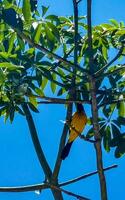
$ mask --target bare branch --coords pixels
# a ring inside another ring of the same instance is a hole
[[[85,179],[98,173],[98,170],[90,173],[88,173],[82,176],[80,176],[71,180],[64,182],[59,184],[59,187],[65,186],[70,184],[74,183],[83,179]],[[117,167],[119,165],[114,164],[116,165],[113,165],[103,169],[105,171],[112,169]]]
[[[50,185],[50,188],[60,191],[66,194],[74,197],[80,200],[91,200],[87,198],[79,195],[75,195],[77,194],[71,192],[58,187],[53,185]]]
[[[43,99],[48,100],[43,103],[52,103],[67,104],[78,103],[83,104],[81,103],[91,104],[91,102],[86,100],[73,100],[72,98],[68,99],[56,98],[51,97],[43,96],[32,94],[28,95],[28,94],[25,96],[40,98],[38,99]],[[39,104],[43,102],[43,101],[37,103],[39,103]]]
[[[89,200],[89,199],[79,195],[77,195],[73,193],[63,189],[51,184],[47,183],[43,184],[45,183],[41,184],[38,184],[25,186],[13,187],[0,187],[0,192],[26,192],[38,190],[49,189],[50,187],[53,191],[54,190],[65,193],[66,194],[74,197],[80,200]]]
[[[26,192],[38,190],[41,190],[49,188],[50,187],[46,184],[42,183],[42,184],[29,185],[25,186],[11,187],[0,187],[0,192]]]

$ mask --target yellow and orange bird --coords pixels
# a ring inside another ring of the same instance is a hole
[[[64,160],[68,155],[70,151],[70,149],[74,140],[81,134],[87,122],[87,117],[85,113],[84,108],[82,104],[76,104],[77,110],[73,115],[71,121],[69,131],[69,138],[67,143],[62,151],[61,155],[61,159],[63,159]]]

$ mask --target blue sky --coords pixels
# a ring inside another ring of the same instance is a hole
[[[44,176],[35,153],[26,122],[23,117],[17,115],[12,125],[8,121],[5,125],[2,118],[0,121],[1,124],[0,129],[0,161],[0,186],[17,186],[31,184],[40,183],[44,180]],[[65,119],[65,107],[62,105],[43,105],[39,107],[40,114],[33,114],[34,119],[38,130],[40,140],[48,160],[52,168],[54,165],[55,159],[62,130],[63,124],[59,121]],[[59,178],[60,182],[65,181],[89,172],[96,170],[96,166],[95,151],[92,145],[84,142],[79,139],[77,139],[74,143],[69,157],[63,162]],[[109,153],[103,152],[104,166],[106,167],[115,163],[120,166],[117,168],[106,172],[107,183],[109,198],[109,200],[114,200],[123,199],[124,194],[125,176],[125,157],[118,159],[114,159],[113,150]],[[109,19],[113,18],[119,21],[124,21],[125,17],[124,11],[125,7],[125,0],[107,0],[103,1],[97,0],[93,1],[93,24],[107,23]],[[65,188],[75,193],[88,197],[92,200],[100,200],[98,178],[96,175],[92,177],[66,187]],[[45,6],[50,6],[49,11],[51,14],[62,15],[72,15],[72,0],[47,0],[41,2]],[[47,191],[43,191],[41,195],[37,195],[33,192],[23,193],[0,193],[0,199],[7,200],[25,200],[29,199],[34,200],[53,200],[51,193]],[[85,15],[86,13],[86,4],[84,0],[80,4],[80,14]],[[74,198],[64,195],[66,200],[71,200]],[[47,90],[48,96],[49,94],[49,90]]]

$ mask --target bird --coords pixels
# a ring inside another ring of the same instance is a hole
[[[76,112],[72,115],[71,122],[69,125],[70,129],[69,127],[69,137],[67,142],[65,146],[62,151],[61,155],[61,159],[64,160],[68,155],[70,151],[70,149],[74,141],[82,132],[87,122],[87,118],[84,108],[82,104],[77,103],[76,106]]]

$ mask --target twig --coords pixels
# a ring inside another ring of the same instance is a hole
[[[124,47],[125,46],[122,46],[115,57],[108,63],[103,67],[95,73],[95,77],[99,77],[101,73],[102,73],[113,63],[120,57],[123,51]]]
[[[74,183],[83,179],[85,179],[98,173],[98,170],[90,173],[88,173],[82,176],[80,176],[71,180],[64,182],[59,184],[59,187],[65,186],[70,184]],[[105,171],[112,169],[117,167],[119,165],[114,164],[116,165],[113,165],[103,169]]]
[[[71,192],[58,187],[53,185],[50,185],[50,188],[60,191],[66,194],[74,197],[80,200],[91,200],[87,198],[76,194]]]
[[[25,186],[13,187],[0,187],[0,192],[26,192],[38,190],[49,189],[50,187],[53,191],[54,190],[65,193],[65,194],[75,197],[80,200],[89,200],[89,199],[79,195],[77,195],[73,193],[63,189],[51,184],[47,183],[43,184],[38,184]]]
[[[66,101],[61,100],[63,101],[60,101],[56,100],[58,101],[55,100],[53,101],[40,101],[36,103],[41,104],[70,104],[75,103],[84,104],[82,103],[87,104],[91,104],[91,102],[89,101],[87,101],[81,100],[82,101],[78,100],[80,101],[76,100],[71,100],[73,101],[69,100],[71,101],[65,100]]]
[[[48,101],[49,103],[53,103],[68,104],[77,103],[84,104],[82,103],[91,104],[91,102],[86,100],[73,100],[71,97],[70,99],[56,98],[51,97],[43,96],[32,94],[26,94],[26,96],[31,97],[35,97],[40,99],[44,99]],[[41,103],[43,102],[38,102]]]
[[[0,192],[26,192],[38,190],[41,190],[49,188],[49,186],[48,185],[43,183],[44,184],[40,184],[30,185],[24,186],[10,187],[0,187]]]

